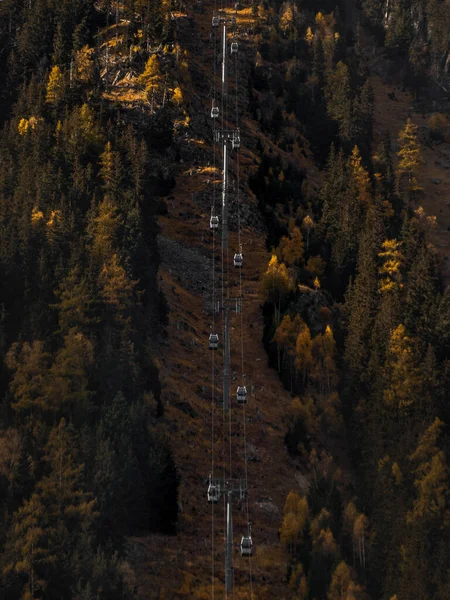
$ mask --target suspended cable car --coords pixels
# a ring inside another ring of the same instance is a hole
[[[239,129],[235,131],[234,130],[232,137],[232,147],[233,149],[237,149],[240,148],[240,134]]]
[[[240,404],[247,404],[247,391],[245,386],[239,386],[238,385],[236,394],[237,396],[237,403]]]
[[[246,556],[251,557],[253,554],[253,546],[251,534],[251,522],[249,522],[248,525],[248,536],[242,536],[241,541],[240,547],[241,551],[241,556]]]
[[[216,503],[219,501],[220,495],[220,487],[212,482],[212,474],[210,473],[209,479],[209,483],[207,493],[207,499],[209,503]]]
[[[231,54],[237,53],[238,51],[238,42],[234,41],[231,44]]]
[[[208,487],[207,495],[207,499],[209,503],[218,503],[220,496],[220,492],[219,487],[210,483]]]
[[[253,554],[253,549],[252,538],[249,536],[243,536],[241,539],[240,549],[241,551],[241,556],[246,557],[251,557]]]
[[[210,224],[210,228],[213,229],[217,229],[219,225],[219,218],[218,216],[214,214],[214,210],[212,207],[211,211]]]
[[[216,106],[214,106],[214,101],[213,104],[211,111],[211,118],[218,118],[219,114],[219,108]]]
[[[216,350],[218,347],[219,342],[219,338],[218,334],[211,333],[209,337],[209,349],[214,350]]]
[[[238,268],[242,268],[243,266],[243,257],[242,253],[238,253],[234,255],[233,264],[234,262],[234,267]]]
[[[219,17],[216,15],[215,14],[212,18],[212,27],[218,27],[219,25]]]

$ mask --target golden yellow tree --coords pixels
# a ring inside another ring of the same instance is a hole
[[[284,516],[282,526],[280,532],[280,539],[282,544],[287,547],[290,553],[295,554],[297,545],[303,540],[303,533],[308,523],[310,514],[308,503],[306,497],[301,497],[296,493],[292,491],[287,495],[284,511]]]
[[[308,585],[306,577],[303,566],[300,562],[292,569],[291,576],[289,581],[289,585],[294,591],[296,600],[308,600]]]
[[[383,372],[388,384],[383,393],[383,397],[385,404],[394,410],[398,419],[401,411],[412,404],[415,400],[419,383],[419,371],[417,365],[417,357],[413,345],[413,340],[406,335],[405,327],[400,323],[392,333],[387,350],[386,363]]]
[[[161,79],[161,71],[159,66],[159,62],[157,57],[154,53],[148,59],[143,73],[139,76],[139,82],[145,86],[146,93],[152,92],[152,90],[157,89],[160,83]]]
[[[399,133],[399,149],[397,153],[399,160],[397,168],[397,172],[399,179],[399,186],[408,194],[410,199],[413,199],[415,192],[421,189],[418,183],[417,178],[421,162],[420,153],[421,148],[418,139],[418,126],[412,123],[411,119],[408,119],[404,129]]]
[[[93,225],[90,229],[93,236],[92,247],[94,256],[102,263],[111,258],[118,243],[118,236],[119,230],[122,225],[123,221],[119,213],[116,203],[106,196],[100,204],[98,208],[98,213]]]
[[[33,433],[37,423],[50,408],[48,402],[47,391],[49,387],[49,367],[51,360],[51,355],[45,351],[43,341],[35,341],[31,344],[25,342],[24,344],[14,343],[8,352],[5,361],[7,366],[13,373],[10,384],[10,390],[13,396],[12,409],[19,414],[22,420]]]
[[[89,83],[92,81],[94,74],[94,64],[93,59],[94,49],[89,47],[90,46],[86,45],[76,52],[75,58],[76,74],[78,80],[83,83]]]
[[[352,578],[350,573],[350,569],[344,561],[341,561],[337,566],[333,574],[328,593],[327,600],[342,600],[347,598],[347,592],[349,587],[352,582]]]
[[[281,352],[283,352],[283,361],[286,353],[288,353],[292,350],[291,346],[295,343],[294,331],[296,328],[295,320],[291,319],[290,315],[285,315],[276,330],[273,339],[277,346],[278,368],[279,373],[281,369]],[[301,318],[296,314],[296,320]]]
[[[272,304],[273,304],[275,313],[275,323],[278,323],[280,319],[281,307],[281,303],[283,299],[291,290],[291,283],[285,263],[280,263],[275,255],[273,255],[270,260],[266,272],[263,274],[261,282],[261,293],[264,300]]]
[[[382,251],[377,254],[382,259],[382,263],[379,269],[380,281],[380,290],[382,293],[401,288],[403,283],[401,283],[402,277],[401,269],[404,259],[401,251],[402,243],[394,239],[391,240],[385,240],[382,245]]]
[[[118,256],[114,254],[109,261],[104,264],[99,276],[99,280],[101,296],[107,307],[111,310],[115,323],[121,326],[126,326],[130,320],[130,309],[133,304],[136,285],[137,281],[130,280],[124,268],[120,263]]]
[[[64,339],[64,345],[56,355],[54,363],[50,370],[51,385],[47,393],[49,405],[56,411],[60,410],[72,417],[78,414],[86,414],[87,406],[90,395],[88,387],[88,367],[92,364],[94,357],[93,345],[91,341],[74,327],[67,334]]]
[[[280,353],[283,352],[283,365],[288,359],[291,382],[291,390],[293,387],[293,373],[295,357],[295,349],[298,333],[302,330],[305,325],[298,313],[293,320],[289,315],[285,315],[276,330],[273,340],[277,345],[278,363],[279,372],[281,367],[280,360]]]
[[[331,327],[327,325],[324,333],[316,336],[312,341],[313,367],[311,374],[312,379],[317,382],[320,392],[330,394],[336,382],[337,372],[334,359],[335,351],[335,342],[333,333]]]
[[[303,238],[300,230],[295,226],[288,236],[284,236],[281,238],[279,246],[277,250],[277,258],[288,266],[300,265],[303,261]]]
[[[180,87],[176,87],[173,91],[172,100],[177,106],[181,106],[181,105],[183,102],[183,95]]]
[[[302,222],[302,227],[306,232],[306,241],[307,241],[306,245],[307,251],[309,248],[309,244],[311,231],[314,229],[315,225],[314,221],[311,217],[310,215],[306,215]]]
[[[301,370],[302,374],[302,381],[304,387],[309,377],[310,370],[313,368],[312,342],[309,328],[306,323],[298,335],[296,342],[295,357],[295,365],[297,369]]]
[[[52,69],[50,73],[49,78],[47,85],[46,96],[46,102],[50,104],[56,104],[62,99],[64,91],[64,80],[63,75],[59,66],[55,65]]]
[[[419,523],[425,519],[434,517],[449,518],[449,472],[444,452],[438,447],[438,442],[445,424],[437,417],[433,423],[429,426],[420,439],[416,449],[409,458],[416,466],[414,471],[416,478],[413,483],[417,490],[417,496],[414,502],[413,509],[407,516],[407,522],[412,523]]]

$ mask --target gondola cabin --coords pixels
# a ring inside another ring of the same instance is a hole
[[[215,106],[213,106],[211,110],[211,118],[218,118],[219,114],[219,108]]]
[[[216,350],[218,347],[219,342],[219,338],[218,334],[211,333],[209,337],[209,349],[212,350]]]
[[[234,54],[238,52],[238,43],[235,41],[231,43],[231,54]]]
[[[236,396],[237,394],[237,403],[240,404],[247,404],[247,391],[245,386],[238,386]]]
[[[210,483],[208,487],[207,494],[207,499],[209,503],[218,503],[220,496],[220,491],[218,486],[211,483]]]
[[[219,225],[219,218],[217,215],[213,215],[212,213],[210,220],[210,228],[213,229],[217,229]]]
[[[243,266],[243,257],[242,253],[238,253],[234,255],[233,263],[235,268],[242,268]]]
[[[231,143],[232,141],[232,147],[233,149],[237,149],[240,148],[240,136],[239,132],[234,132],[232,138]]]
[[[241,539],[240,549],[241,551],[241,556],[246,557],[251,557],[253,554],[253,547],[252,540],[251,536],[243,536]]]

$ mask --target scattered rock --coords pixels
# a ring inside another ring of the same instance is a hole
[[[263,500],[261,501],[257,501],[256,503],[257,507],[264,511],[265,512],[271,514],[279,514],[280,512],[277,506],[270,500]]]
[[[208,289],[211,279],[210,260],[199,251],[181,244],[175,241],[158,235],[158,248],[160,253],[163,266],[169,269],[172,273],[186,289],[198,293],[205,289]]]
[[[304,495],[307,495],[310,485],[309,481],[302,473],[298,472],[295,474],[295,478],[301,490]]]

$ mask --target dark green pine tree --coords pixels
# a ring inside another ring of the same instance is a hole
[[[337,154],[334,146],[332,144],[325,172],[325,183],[321,190],[319,198],[321,203],[322,213],[319,225],[319,230],[323,237],[333,246],[339,232],[340,213],[342,208],[346,186],[345,165],[344,155],[342,148]]]
[[[374,102],[374,93],[369,79],[367,79],[362,86],[361,91],[355,100],[353,112],[353,137],[361,152],[365,159],[370,158],[370,145],[372,138]]]
[[[378,303],[377,256],[377,242],[375,234],[374,211],[369,211],[359,249],[355,279],[347,296],[346,307],[348,318],[348,331],[345,347],[345,359],[349,367],[348,378],[352,398],[357,399],[360,387],[363,382],[368,383],[368,364],[370,352],[369,347],[370,338]]]
[[[434,309],[436,292],[438,285],[437,262],[435,251],[428,245],[424,241],[418,250],[407,276],[406,306],[404,307],[405,313],[404,321],[410,333],[420,339],[422,345],[426,347],[432,339],[435,323],[435,313]]]

